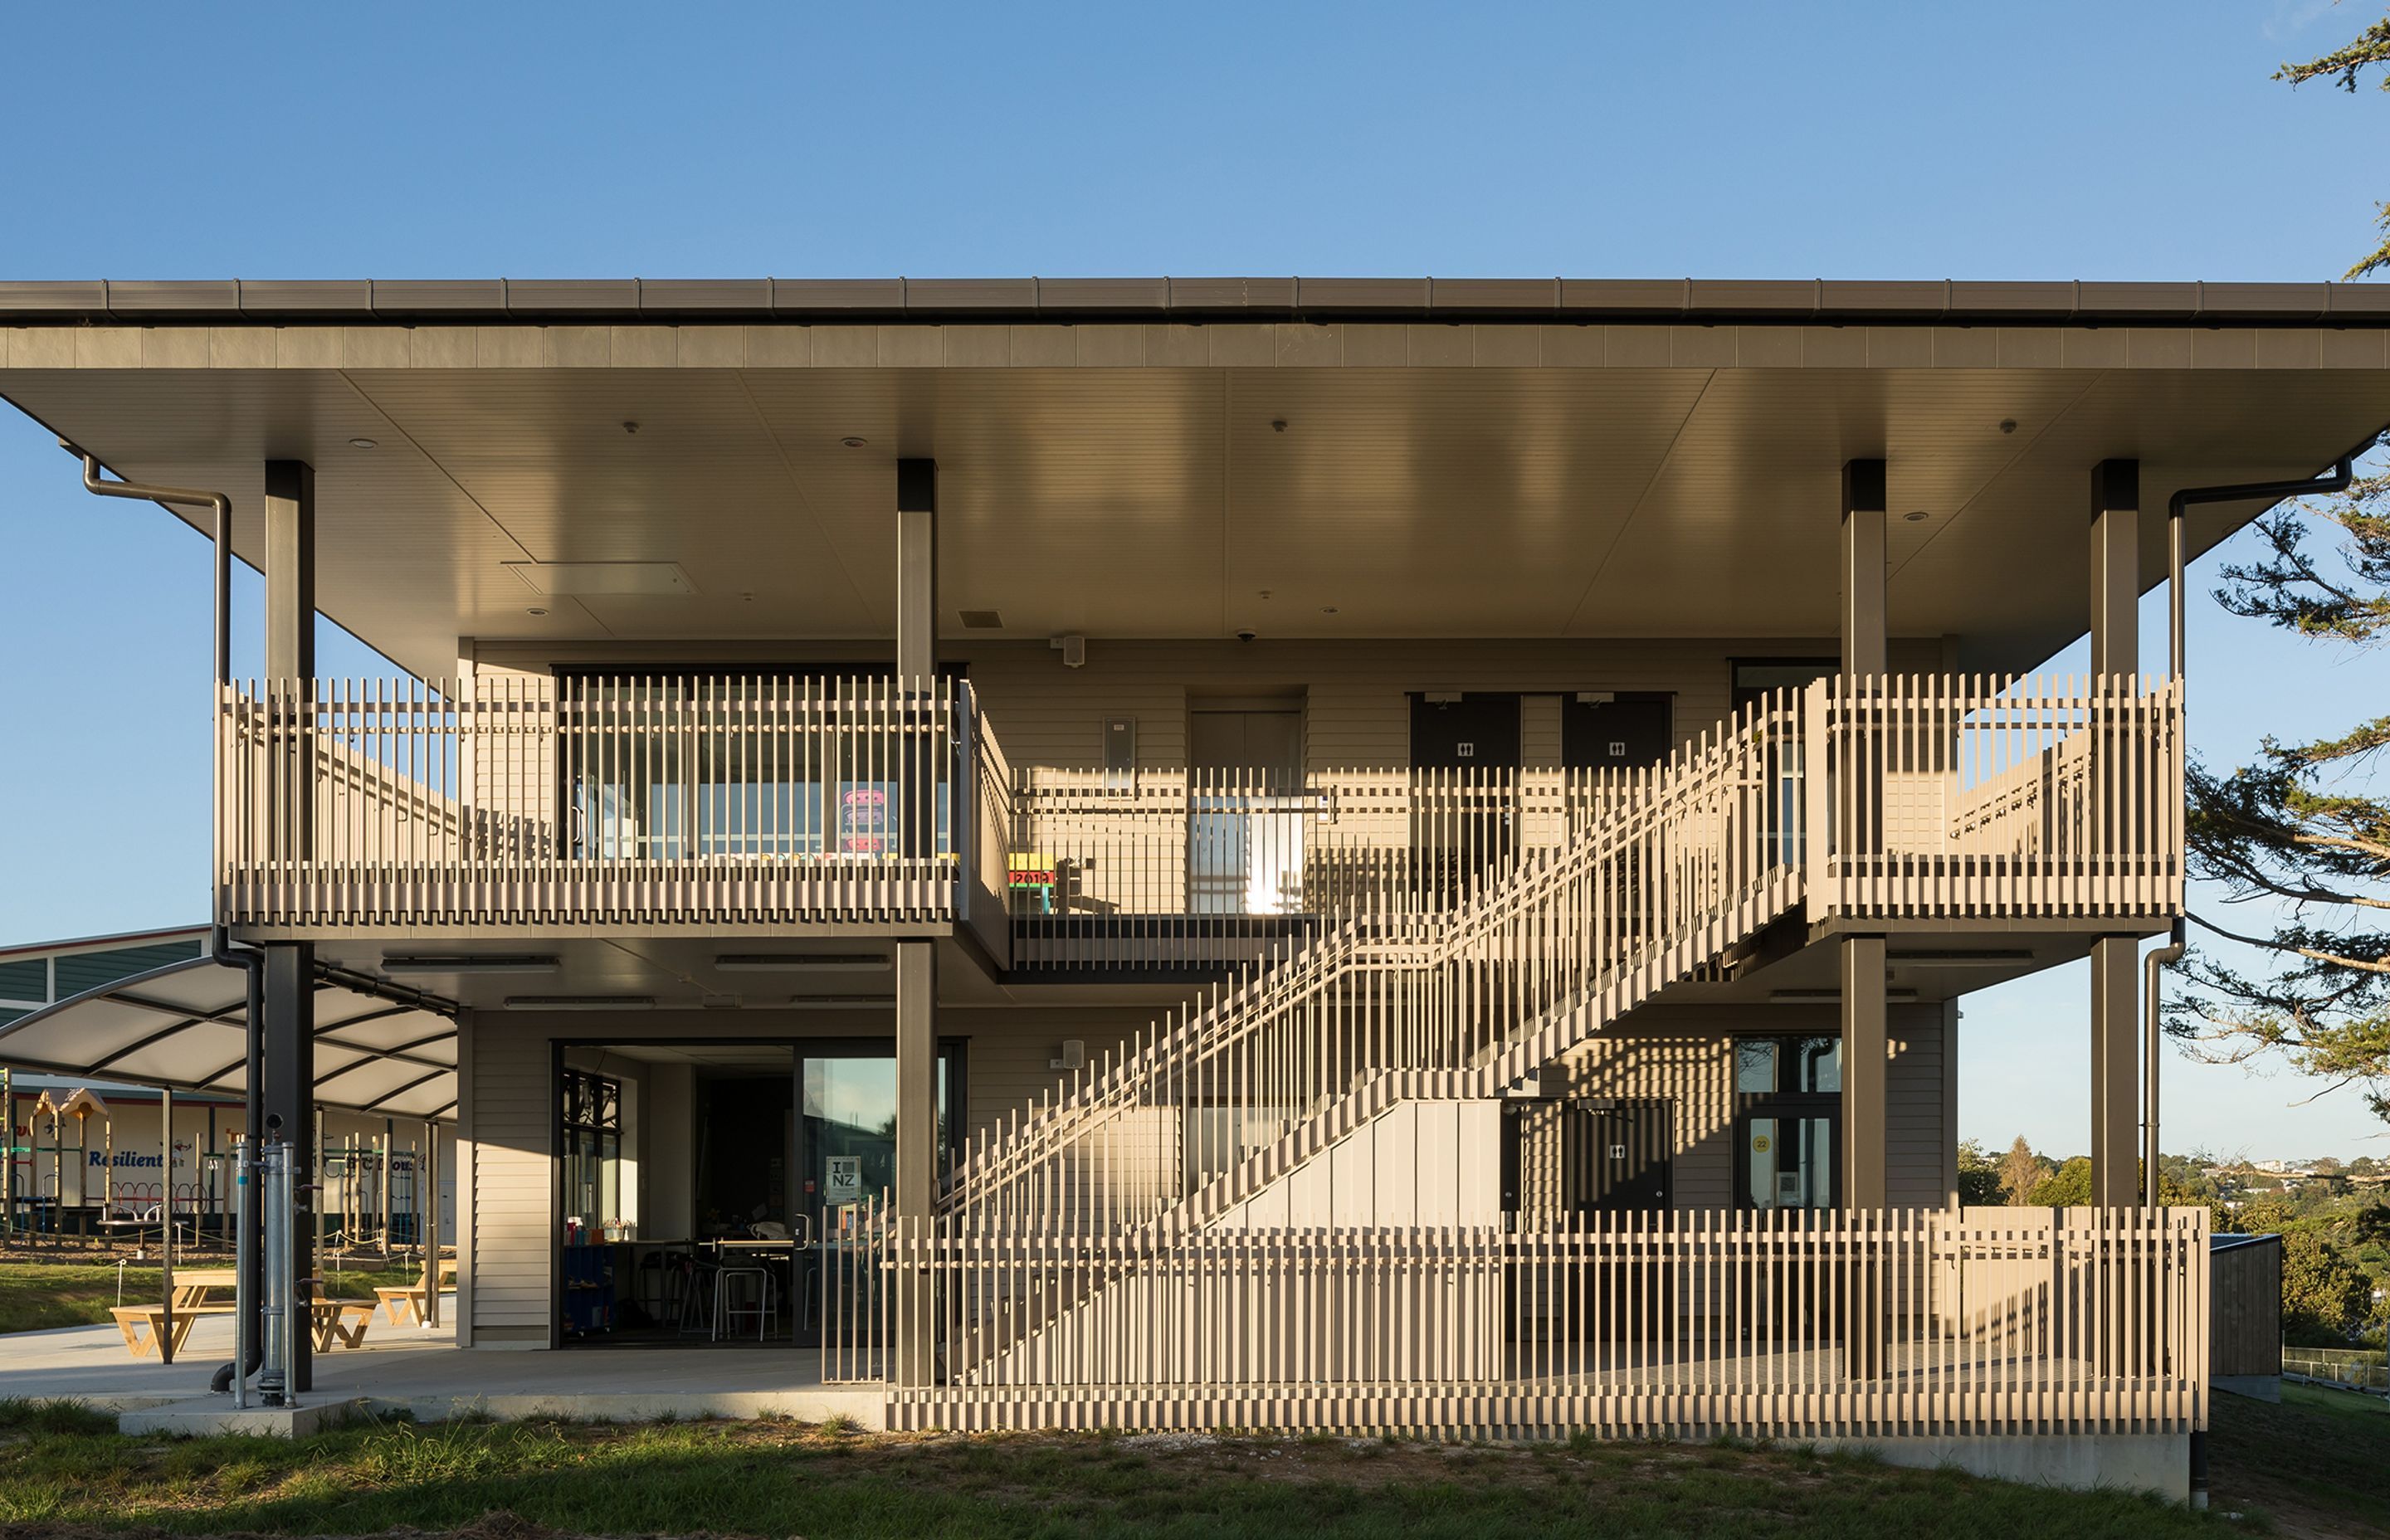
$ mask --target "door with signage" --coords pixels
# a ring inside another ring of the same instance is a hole
[[[1658,764],[1664,761],[1672,745],[1672,697],[1664,693],[1617,693],[1605,699],[1568,699],[1562,702],[1562,765],[1570,770],[1634,769]]]
[[[1531,1264],[1515,1279],[1514,1333],[1525,1340],[1625,1342],[1674,1328],[1676,1303],[1675,1263],[1661,1251],[1651,1229],[1618,1216],[1664,1211],[1671,1206],[1674,1104],[1666,1099],[1518,1099],[1505,1102],[1502,1172],[1505,1208],[1527,1228],[1537,1225],[1603,1236],[1565,1278]]]
[[[1460,694],[1443,697],[1417,691],[1410,696],[1413,802],[1410,834],[1419,895],[1430,903],[1449,903],[1507,861],[1515,842],[1517,773],[1522,763],[1520,697],[1514,694]]]
[[[1576,1098],[1549,1100],[1517,1098],[1504,1103],[1503,1187],[1506,1211],[1545,1216],[1659,1211],[1671,1206],[1674,1104],[1666,1099]]]

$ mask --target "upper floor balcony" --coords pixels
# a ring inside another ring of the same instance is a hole
[[[1714,851],[1719,867],[1781,869],[1814,923],[1842,921],[2161,922],[2181,905],[2183,726],[2179,684],[2119,676],[2024,679],[1929,675],[1830,678],[1779,692],[1686,741],[1663,763],[1626,770],[1321,768],[1285,773],[1185,766],[1098,770],[1008,760],[1002,727],[961,679],[906,688],[889,677],[557,675],[435,681],[312,681],[227,690],[219,707],[218,918],[252,934],[496,933],[974,932],[999,966],[1025,969],[1202,970],[1257,957],[1291,933],[1361,916],[1431,915],[1504,884],[1617,819],[1649,825],[1653,863],[1615,879],[1656,905],[1687,903],[1684,853]],[[1698,801],[1680,796],[1693,767],[1737,736],[1758,744],[1728,784],[1709,776]]]

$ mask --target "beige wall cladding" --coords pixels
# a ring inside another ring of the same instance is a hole
[[[343,334],[340,328],[328,327],[294,327],[280,329],[276,336],[275,361],[276,367],[288,369],[326,369],[341,367],[343,362]]]
[[[675,328],[664,327],[614,327],[611,332],[610,363],[616,368],[669,368],[676,366],[678,350]]]
[[[139,333],[142,366],[146,368],[201,368],[209,366],[211,360],[211,334],[206,328],[187,327],[159,327]]]
[[[1667,1100],[1674,1107],[1676,1156],[1672,1177],[1675,1208],[1727,1210],[1735,1203],[1732,1041],[1737,1035],[1838,1034],[1840,1016],[1831,1008],[1762,1004],[1747,1006],[1651,1006],[1633,1013],[1546,1073],[1544,1090],[1552,1095]],[[1944,1017],[1940,1005],[1890,1006],[1891,1058],[1887,1072],[1888,1196],[1894,1206],[1944,1207],[1947,1154],[1955,1132],[1946,1127]]]
[[[477,367],[480,363],[478,332],[476,328],[457,327],[426,327],[416,328],[409,336],[408,364],[410,367],[454,369]]]
[[[141,334],[135,329],[94,327],[71,333],[71,354],[75,368],[125,368],[141,366]]]
[[[1819,637],[1711,640],[1263,642],[1092,642],[1084,669],[1066,669],[1046,643],[944,643],[942,655],[962,664],[1013,767],[1103,768],[1103,723],[1113,716],[1136,718],[1139,767],[1162,771],[1185,766],[1189,703],[1225,699],[1282,703],[1305,712],[1305,764],[1315,770],[1402,767],[1409,763],[1410,691],[1446,690],[1523,694],[1523,727],[1530,768],[1558,764],[1560,697],[1588,689],[1674,694],[1672,724],[1679,743],[1723,721],[1729,706],[1731,659],[1766,657],[1832,657],[1836,644]],[[481,643],[475,652],[481,669],[535,675],[559,663],[664,663],[684,656],[716,667],[736,663],[742,651],[761,661],[786,659],[793,644],[543,648],[530,644]],[[884,661],[887,648],[867,643],[807,643],[801,651],[828,666]],[[1894,641],[1891,661],[1897,671],[1925,671],[1938,667],[1939,639]]]
[[[481,328],[478,339],[478,358],[481,366],[516,369],[541,367],[545,359],[545,344],[541,328],[529,327],[493,327]]]

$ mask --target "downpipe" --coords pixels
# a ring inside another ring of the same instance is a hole
[[[232,553],[232,504],[225,494],[104,479],[96,457],[62,438],[59,445],[82,460],[84,488],[95,495],[137,500],[171,507],[208,508],[212,516],[212,661],[218,709],[231,683],[230,627]],[[258,1028],[263,1004],[263,955],[251,948],[234,948],[219,913],[211,922],[207,955],[216,965],[241,969],[245,975],[246,1019],[248,1022],[245,1092],[245,1139],[253,1152],[263,1138],[258,1093],[262,1081],[262,1043]],[[247,1351],[237,1346],[236,1360],[219,1367],[211,1381],[211,1391],[221,1394],[258,1367],[264,1263],[260,1246],[238,1246],[236,1320]],[[242,1187],[236,1231],[245,1241],[255,1236],[262,1211],[257,1182]],[[212,851],[211,886],[222,869],[222,851]],[[212,710],[211,735],[219,730]]]
[[[2143,1052],[2145,1066],[2142,1115],[2143,1150],[2143,1202],[2150,1209],[2160,1207],[2159,1189],[2160,1147],[2159,1067],[2161,1063],[2161,1015],[2160,981],[2163,969],[2180,960],[2187,951],[2186,920],[2178,916],[2172,923],[2169,943],[2144,955],[2143,1006]]]
[[[2179,690],[2185,687],[2186,638],[2186,512],[2193,505],[2268,499],[2269,505],[2294,496],[2344,492],[2354,482],[2354,459],[2379,441],[2378,432],[2339,457],[2332,470],[2321,477],[2292,481],[2180,488],[2169,498],[2167,529],[2169,567],[2168,623],[2170,676]],[[2143,1203],[2149,1209],[2159,1207],[2161,1044],[2159,979],[2163,968],[2179,960],[2186,953],[2186,921],[2179,916],[2172,923],[2168,943],[2144,958]],[[2190,1433],[2190,1506],[2196,1511],[2208,1508],[2208,1451],[2204,1429]]]
[[[2318,478],[2246,483],[2231,483],[2179,488],[2169,498],[2167,511],[2169,675],[2179,689],[2184,686],[2187,651],[2186,618],[2187,510],[2193,505],[2265,500],[2270,505],[2293,497],[2345,491],[2354,481],[2354,460],[2379,440],[2378,432],[2338,457],[2332,470]],[[2144,956],[2143,1006],[2143,1075],[2141,1122],[2143,1139],[2142,1202],[2149,1208],[2158,1207],[2159,1123],[2161,1047],[2159,976],[2161,969],[2180,960],[2186,950],[2185,918],[2178,916],[2171,926],[2168,944]]]

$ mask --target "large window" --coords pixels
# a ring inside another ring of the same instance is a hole
[[[1739,1196],[1745,1206],[1761,1210],[1820,1210],[1833,1207],[1838,1199],[1841,1072],[1840,1037],[1828,1035],[1741,1036],[1733,1043]]]
[[[604,1236],[607,1226],[621,1220],[622,1099],[620,1082],[604,1076],[567,1068],[563,1074],[561,1089],[565,1163],[564,1216],[567,1226],[578,1226],[585,1235]]]
[[[598,677],[569,674],[559,679],[559,781],[574,854],[608,860],[876,859],[897,852],[908,777],[918,775],[898,720],[867,682],[862,701],[842,699],[847,679],[764,675]],[[942,760],[925,768],[935,784],[928,815],[938,852],[951,851],[949,780],[954,767]]]

